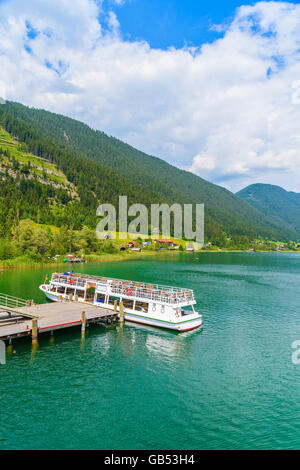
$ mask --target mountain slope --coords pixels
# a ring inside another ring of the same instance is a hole
[[[1,108],[3,125],[7,129],[38,154],[56,161],[59,168],[66,172],[69,180],[77,186],[83,186],[88,193],[92,193],[95,199],[116,204],[118,194],[128,194],[131,201],[149,204],[159,202],[176,203],[205,203],[206,234],[209,239],[216,230],[222,230],[231,235],[241,234],[281,239],[288,239],[294,237],[294,232],[280,226],[236,195],[189,172],[181,170],[156,157],[150,156],[122,142],[99,131],[93,130],[86,125],[73,119],[41,110],[30,108],[17,103],[8,102]],[[99,175],[97,182],[94,175]],[[72,172],[68,167],[72,166]]]
[[[55,164],[49,162],[28,152],[25,145],[20,143],[14,139],[0,125],[0,238],[7,237],[11,232],[12,228],[18,224],[19,218],[28,218],[46,224],[57,224],[59,214],[61,214],[65,206],[69,201],[78,197],[75,187],[69,182],[63,172],[59,171]]]
[[[27,152],[25,147],[19,144],[19,142],[13,139],[11,135],[0,126],[0,153],[2,157],[0,163],[0,173],[7,173],[16,178],[18,169],[20,173],[30,175],[30,179],[35,179],[43,184],[52,184],[53,186],[71,191],[75,188],[69,183],[65,175],[57,169],[55,165],[42,158]]]
[[[238,196],[242,198],[254,207],[274,221],[274,223],[278,224],[299,235],[300,235],[300,193],[289,192],[278,186],[263,184],[255,184],[247,187],[237,193]]]

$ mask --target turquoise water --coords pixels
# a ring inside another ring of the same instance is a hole
[[[300,256],[296,254],[181,254],[163,258],[83,266],[77,269],[90,273],[176,285],[194,289],[199,308],[204,318],[204,329],[182,334],[144,327],[96,327],[89,329],[83,341],[78,328],[58,333],[52,339],[47,335],[40,337],[39,349],[34,350],[27,339],[14,342],[15,354],[8,355],[6,366],[0,366],[1,409],[0,414],[0,449],[197,449],[300,449],[300,366],[292,363],[292,342],[300,339],[299,316],[300,294]],[[8,271],[0,276],[0,291],[45,301],[38,288],[49,269]]]

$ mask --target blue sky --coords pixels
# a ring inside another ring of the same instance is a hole
[[[246,1],[143,0],[0,0],[0,95],[14,101],[73,117],[145,151],[235,192],[253,182],[276,184],[300,193],[300,2],[263,1],[254,3]],[[221,23],[223,32],[216,32]]]
[[[103,5],[105,11],[113,8],[116,13],[121,26],[121,30],[124,37],[130,40],[142,39],[147,41],[154,48],[161,48],[165,49],[171,46],[180,48],[186,45],[193,46],[198,46],[203,43],[212,41],[221,36],[211,28],[213,25],[228,22],[233,18],[236,8],[242,5],[252,5],[257,2],[234,0],[126,0],[119,5],[113,0],[105,0]],[[289,3],[300,3],[293,0]]]

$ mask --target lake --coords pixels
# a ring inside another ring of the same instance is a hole
[[[27,339],[14,342],[15,354],[8,354],[6,365],[0,365],[1,410],[0,415],[0,449],[149,449],[153,450],[232,449],[300,449],[300,366],[292,363],[292,343],[300,338],[300,255],[285,253],[213,253],[187,254],[183,253],[130,261],[75,266],[76,271],[190,288],[194,289],[199,311],[203,314],[203,329],[181,334],[139,326],[91,327],[83,340],[79,328],[41,336],[37,350]],[[0,275],[0,291],[40,302],[46,301],[38,287],[54,269],[9,270]]]

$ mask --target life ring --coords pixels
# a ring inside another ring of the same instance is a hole
[[[126,291],[126,295],[131,296],[132,295],[132,291],[129,287]]]
[[[74,283],[73,279],[70,279],[69,284],[71,285],[75,284]]]

